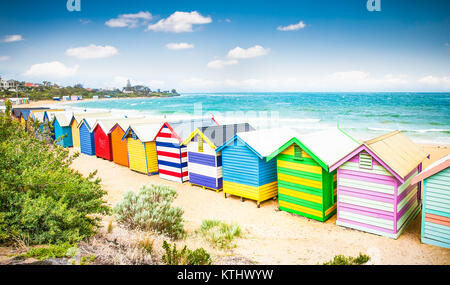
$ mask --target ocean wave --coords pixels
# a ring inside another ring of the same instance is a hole
[[[390,132],[395,131],[395,129],[383,128],[371,127],[367,127],[368,130],[375,131],[383,131]]]
[[[435,132],[450,133],[450,130],[446,129],[423,129],[419,130],[405,130],[411,132],[426,133],[431,132]]]

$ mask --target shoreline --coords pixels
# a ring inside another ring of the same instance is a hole
[[[49,107],[66,106],[70,108],[78,109],[110,110],[109,111],[120,113],[127,112],[131,113],[136,112],[142,115],[150,117],[162,117],[162,114],[151,114],[150,110],[123,109],[117,108],[105,108],[85,107],[73,106],[73,104],[77,103],[99,101],[123,100],[136,99],[149,99],[164,98],[177,97],[181,96],[181,94],[177,96],[157,97],[131,97],[109,98],[103,98],[95,99],[91,98],[85,99],[78,101],[63,101],[43,100],[33,101],[27,104],[17,105],[13,105],[13,109],[15,107],[19,108],[24,107],[33,107],[42,106]],[[438,147],[450,148],[450,143],[440,142],[414,140],[414,138],[417,139],[417,137],[409,136],[416,143],[423,146]],[[179,120],[180,118],[176,117],[176,113],[173,118],[169,118],[173,115],[171,114],[166,114],[168,120]],[[224,117],[224,121],[226,121],[230,118]],[[354,136],[360,139],[362,138],[358,135]],[[402,132],[408,132],[408,130],[402,130]],[[365,133],[361,133],[362,137]],[[432,134],[428,137],[432,138]],[[254,125],[257,126],[257,123]]]

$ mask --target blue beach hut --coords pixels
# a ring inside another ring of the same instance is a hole
[[[64,147],[73,147],[72,130],[70,126],[71,120],[72,122],[73,113],[69,112],[60,112],[55,114],[53,124],[55,137],[56,139],[61,138],[61,140],[57,142],[60,145]]]
[[[215,150],[222,153],[223,191],[225,198],[228,194],[257,201],[257,208],[262,202],[276,197],[278,188],[277,181],[277,175],[276,160],[267,161],[268,156],[283,145],[287,141],[294,137],[295,133],[290,129],[284,128],[279,129],[270,129],[255,131],[238,133],[230,140]]]
[[[78,126],[79,131],[80,143],[80,147],[81,153],[89,155],[95,155],[95,144],[94,133],[92,128],[97,120],[94,118],[85,118],[83,119],[82,119]]]

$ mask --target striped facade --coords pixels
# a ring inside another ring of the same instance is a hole
[[[161,178],[177,182],[186,182],[189,178],[188,174],[187,151],[187,147],[181,144],[181,143],[174,131],[170,129],[168,124],[164,124],[160,131],[156,136],[156,145],[159,175]]]
[[[93,156],[94,154],[95,156],[95,146],[94,133],[90,131],[90,127],[88,124],[84,119],[80,124],[78,130],[79,130],[80,146],[81,153]]]
[[[441,159],[430,166],[413,179],[413,183],[420,184],[423,180],[423,205],[421,231],[421,242],[446,248],[450,248],[450,155]]]
[[[158,162],[156,152],[156,144],[154,141],[150,142],[141,142],[132,132],[128,132],[125,136],[126,136],[128,159],[129,168],[135,171],[147,174],[154,174],[158,173]]]
[[[421,163],[404,178],[404,182],[398,179],[376,155],[363,145],[344,163],[338,168],[337,195],[337,224],[343,226],[393,238],[397,238],[416,216],[419,212],[421,207],[420,194],[420,185],[412,185],[411,180],[421,169]]]
[[[217,153],[207,142],[201,143],[201,152],[199,149],[198,137],[196,135],[193,140],[187,146],[187,150],[189,170],[188,174],[190,183],[215,190],[220,190],[223,188],[222,165],[222,157],[221,152]]]
[[[225,196],[228,194],[257,201],[258,208],[261,202],[271,199],[277,196],[277,180],[276,161],[274,160],[267,162],[265,157],[260,157],[244,143],[235,138],[233,142],[228,144],[221,150],[222,154],[223,186],[223,192]]]
[[[53,123],[54,129],[55,139],[62,138],[58,143],[60,145],[64,147],[73,147],[72,130],[70,126],[61,126],[58,120],[56,118]]]
[[[223,188],[222,161],[222,153],[216,149],[222,146],[239,132],[245,132],[252,131],[255,129],[247,123],[243,123],[239,124],[234,124],[211,126],[203,127],[195,129],[192,133],[183,143],[187,148],[189,175],[190,184],[218,191]]]
[[[300,148],[301,154],[301,159],[295,156],[295,149],[298,145],[292,144],[276,156],[277,165],[278,185],[278,198],[280,210],[286,211],[320,221],[325,221],[335,214],[337,202],[336,189],[336,171],[330,173],[326,170],[313,158]]]

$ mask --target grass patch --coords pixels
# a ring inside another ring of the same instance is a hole
[[[212,261],[209,253],[205,249],[201,248],[194,250],[188,249],[185,245],[181,250],[177,250],[175,242],[172,246],[165,241],[163,243],[163,248],[165,252],[162,258],[163,263],[167,265],[211,265]]]
[[[78,245],[73,245],[69,243],[62,243],[64,244],[54,245],[50,245],[42,247],[37,247],[29,249],[26,253],[18,255],[21,257],[30,258],[32,258],[30,257],[36,258],[42,261],[51,258],[60,258],[69,257],[68,253],[69,249],[78,247],[76,246]]]
[[[154,239],[148,238],[148,237],[143,239],[138,242],[139,247],[143,249],[146,253],[150,254],[154,253],[153,252]]]
[[[233,239],[237,237],[241,237],[242,233],[241,229],[239,225],[234,223],[230,224],[227,224],[221,221],[217,220],[203,220],[199,231],[202,236],[209,242],[214,246],[222,249],[235,247],[236,246],[233,242]]]
[[[367,263],[370,259],[371,258],[367,255],[363,254],[360,253],[358,257],[354,258],[355,257],[346,257],[342,255],[338,255],[333,258],[334,259],[328,262],[322,264],[324,265],[361,265]]]

